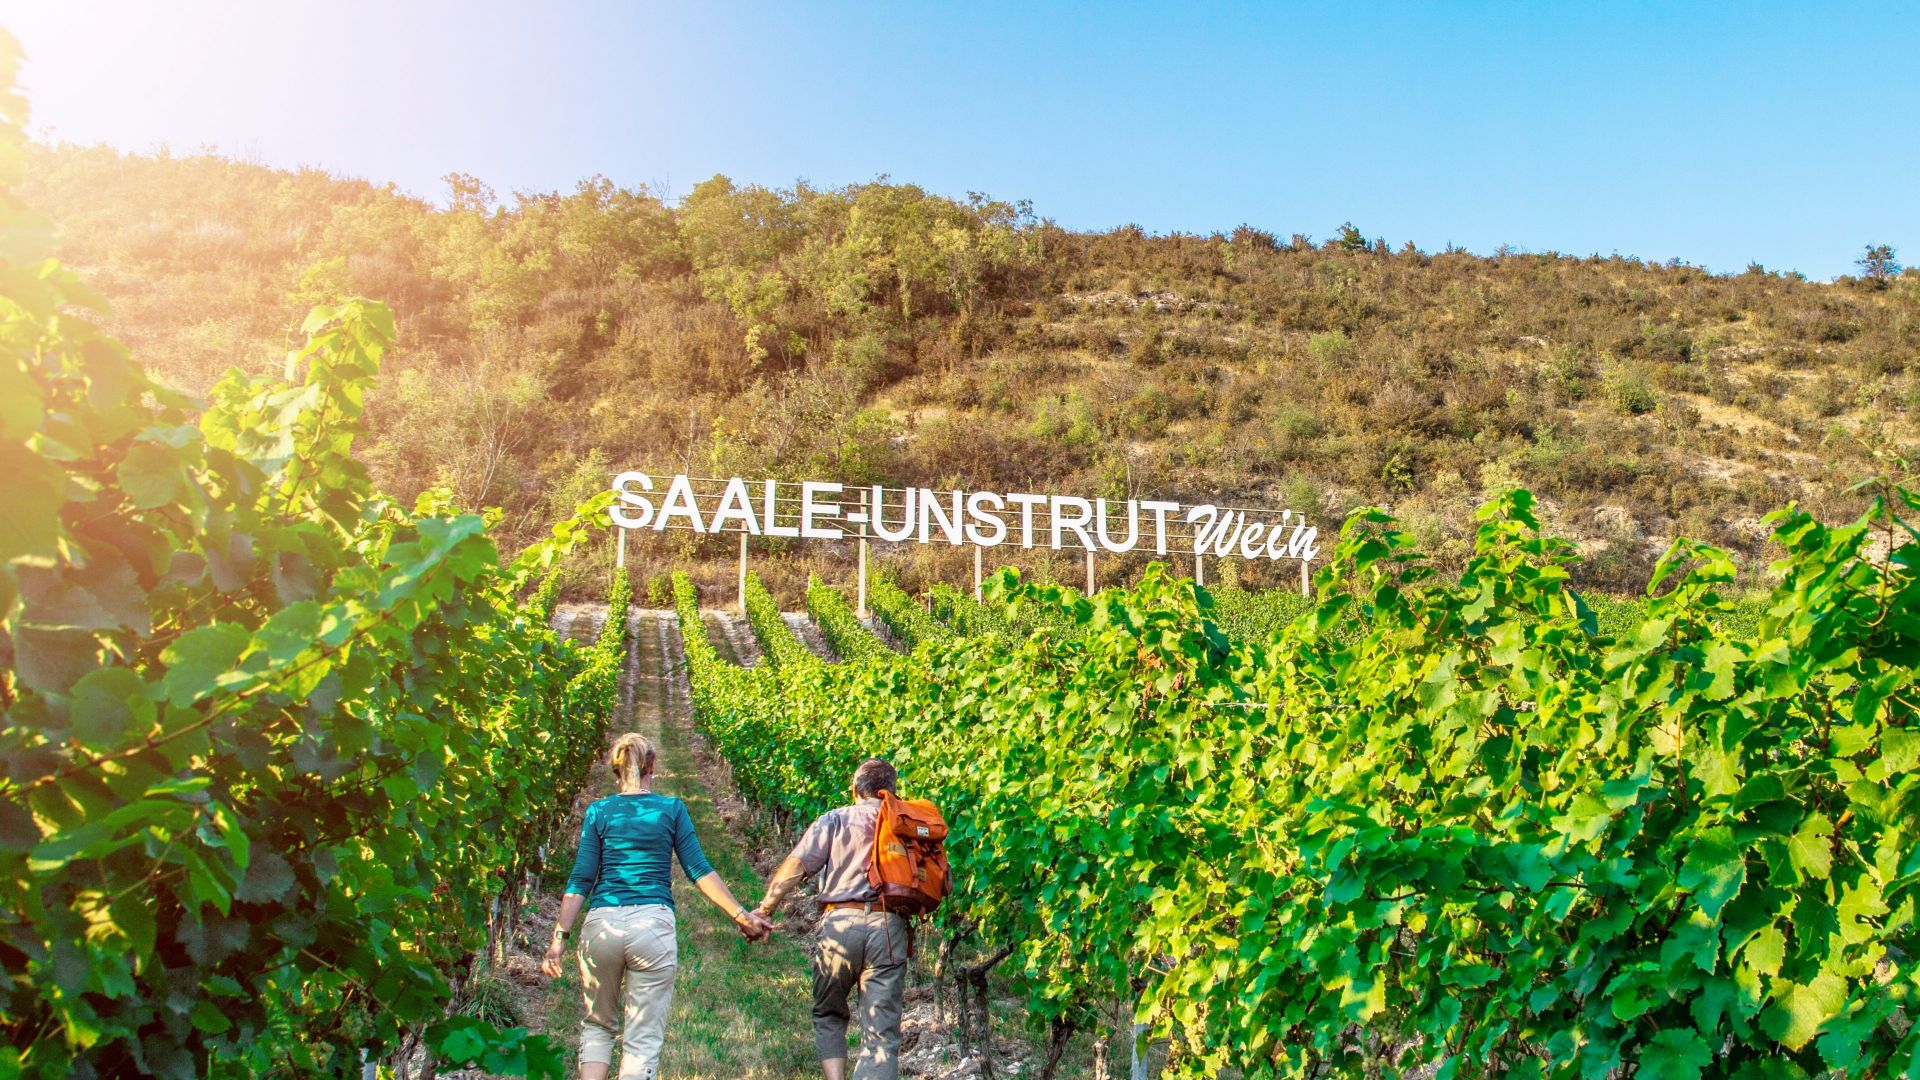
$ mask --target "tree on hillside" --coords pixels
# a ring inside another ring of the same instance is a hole
[[[792,335],[785,342],[776,337],[775,315],[790,296],[792,283],[779,263],[799,249],[805,231],[795,212],[799,199],[754,184],[741,188],[721,174],[701,183],[681,203],[678,218],[682,240],[695,267],[706,297],[726,303],[746,327],[745,346],[755,364],[769,356],[769,345],[781,345],[786,353],[798,354],[805,343]]]
[[[1234,229],[1229,237],[1229,244],[1235,248],[1244,250],[1275,251],[1280,247],[1273,233],[1253,227],[1247,224],[1242,224]]]
[[[1867,245],[1863,255],[1856,263],[1865,278],[1876,283],[1883,283],[1900,272],[1901,268],[1896,259],[1896,251],[1892,246],[1885,244]]]
[[[1333,243],[1341,249],[1352,251],[1366,251],[1370,245],[1370,241],[1351,221],[1342,224],[1339,228],[1339,235]]]
[[[618,280],[641,280],[663,276],[681,268],[684,258],[671,211],[645,187],[634,189],[619,188],[602,175],[580,182],[571,196],[554,193],[520,195],[516,227],[522,247],[557,252],[566,282],[577,286],[603,286]]]

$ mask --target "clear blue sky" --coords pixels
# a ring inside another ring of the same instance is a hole
[[[1920,5],[1479,3],[1263,5],[969,3],[592,3],[3,0],[0,22],[23,40],[35,126],[61,138],[139,149],[212,147],[277,165],[314,164],[439,199],[446,172],[472,172],[502,191],[563,188],[595,172],[681,194],[714,172],[757,183],[838,185],[886,174],[944,193],[1031,199],[1037,212],[1068,227],[1210,232],[1242,223],[1325,238],[1345,219],[1396,244],[1631,254],[1737,272],[1750,261],[1824,278],[1848,271],[1867,242],[1889,242],[1920,263],[1920,82]]]

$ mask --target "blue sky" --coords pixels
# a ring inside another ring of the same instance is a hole
[[[502,191],[564,188],[595,172],[679,194],[718,171],[745,183],[841,185],[885,174],[944,193],[1031,199],[1036,212],[1067,227],[1209,232],[1246,224],[1326,238],[1344,219],[1389,242],[1677,258],[1726,273],[1753,262],[1823,278],[1848,271],[1866,243],[1889,242],[1920,263],[1920,88],[1910,70],[1920,51],[1920,5],[1726,4],[1230,4],[596,3],[5,0],[0,22],[22,39],[35,126],[61,138],[141,149],[207,146],[276,165],[317,165],[439,199],[446,172],[472,172]]]

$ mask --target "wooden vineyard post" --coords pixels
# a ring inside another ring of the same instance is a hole
[[[974,582],[974,597],[977,603],[983,601],[983,549],[977,545],[973,548],[974,562],[973,574]]]
[[[1131,1057],[1129,1075],[1129,1080],[1148,1080],[1148,1060],[1145,1052],[1147,1036],[1151,1029],[1150,1025],[1134,1023],[1131,1028]]]
[[[743,531],[740,535],[738,569],[737,601],[740,612],[745,613],[745,590],[747,578],[747,571],[748,534]]]

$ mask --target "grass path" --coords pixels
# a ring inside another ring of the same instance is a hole
[[[661,1064],[661,1076],[673,1080],[799,1080],[817,1075],[809,1021],[810,979],[805,952],[794,939],[781,935],[755,946],[743,942],[729,919],[712,906],[676,870],[674,892],[679,928],[679,959],[674,1002]],[[644,733],[661,748],[654,790],[685,799],[707,857],[744,903],[755,903],[763,885],[736,839],[728,833],[699,774],[691,740],[691,708],[681,640],[671,612],[635,611],[628,667],[616,728]],[[570,1046],[576,1045],[582,1010],[577,972],[572,963],[550,989],[546,1033]]]

